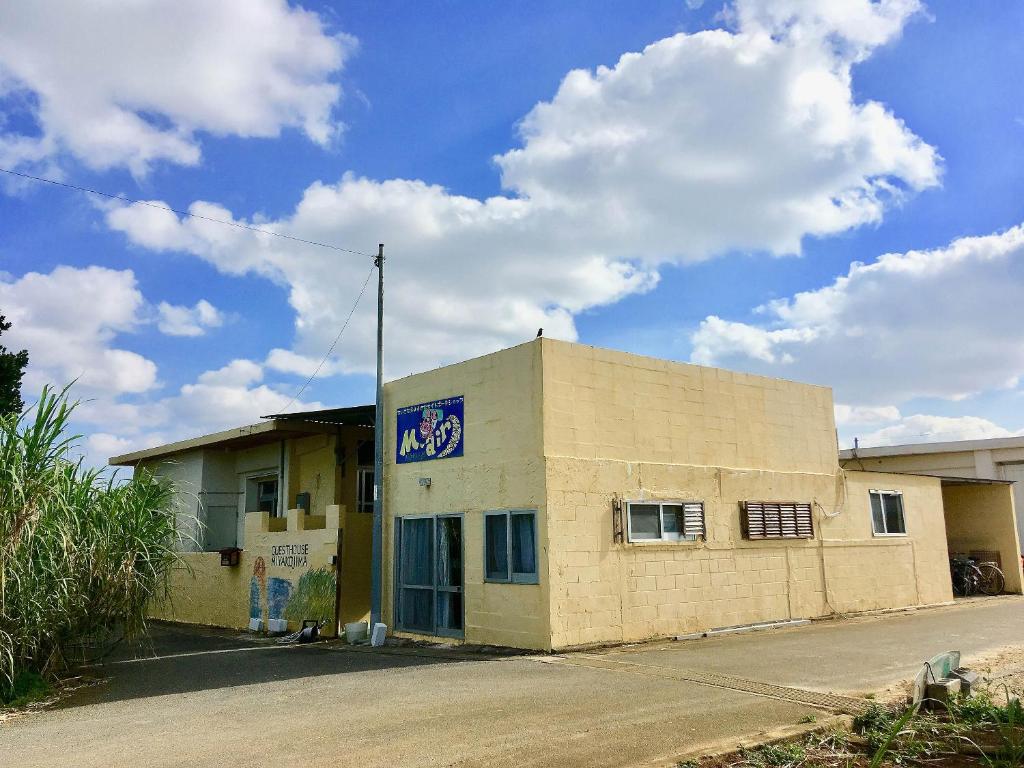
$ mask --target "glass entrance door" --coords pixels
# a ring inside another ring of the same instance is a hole
[[[398,629],[428,634],[463,637],[463,558],[462,517],[455,515],[440,516],[399,518],[396,523],[396,622]]]

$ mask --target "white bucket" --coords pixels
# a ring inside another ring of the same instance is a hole
[[[345,636],[346,640],[349,644],[353,644],[359,641],[364,641],[367,637],[368,631],[368,627],[366,622],[345,623]]]

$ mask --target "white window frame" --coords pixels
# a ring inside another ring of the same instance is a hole
[[[706,538],[706,510],[703,501],[694,500],[632,500],[626,501],[627,541],[632,544],[671,543],[690,543]],[[665,506],[684,506],[688,504],[700,504],[704,532],[702,536],[681,534],[670,534],[667,538],[664,529]],[[632,531],[632,518],[631,509],[634,505],[659,506],[659,538],[640,538],[634,539]]]
[[[487,510],[484,514],[483,545],[483,567],[484,583],[539,584],[540,562],[540,543],[538,539],[538,520],[537,509],[510,509],[508,510]],[[512,535],[511,516],[516,515],[527,515],[531,515],[533,526],[533,535],[535,572],[531,573],[518,573],[511,570],[514,559],[512,549]],[[487,572],[487,519],[491,517],[504,517],[506,533],[506,578],[496,577],[488,577]]]
[[[264,483],[274,482],[276,486],[274,496],[274,502],[273,509],[268,510],[270,517],[281,517],[281,499],[282,487],[281,478],[279,474],[258,473],[247,476],[247,481],[253,483],[254,487],[253,497],[255,502],[254,507],[255,511],[260,511],[259,506],[262,499],[260,491],[260,486]]]
[[[869,514],[871,521],[873,536],[878,537],[907,537],[907,528],[906,511],[902,491],[897,490],[875,489],[869,490]],[[883,525],[887,522],[885,504],[882,497],[887,496],[897,496],[900,500],[900,514],[903,525],[903,532],[897,532],[879,531],[875,530],[875,521],[871,504],[871,495],[879,495],[882,509],[882,515]]]

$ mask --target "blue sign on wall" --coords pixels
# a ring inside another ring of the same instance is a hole
[[[437,459],[463,456],[464,396],[455,396],[441,400],[397,409],[396,463],[400,464]]]

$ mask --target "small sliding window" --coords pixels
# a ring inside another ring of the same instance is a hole
[[[702,502],[627,502],[628,540],[632,542],[673,541],[692,541],[705,537],[704,510]]]
[[[871,508],[873,532],[875,536],[906,536],[906,525],[902,493],[898,491],[870,490],[869,495]]]

